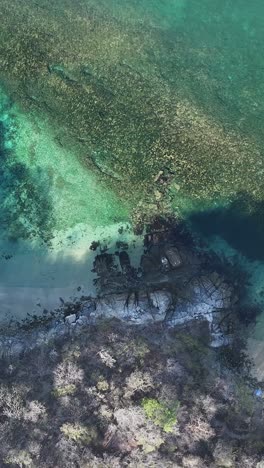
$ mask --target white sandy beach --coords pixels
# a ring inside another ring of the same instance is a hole
[[[58,232],[53,241],[52,249],[37,244],[33,245],[26,242],[0,242],[0,249],[0,321],[7,323],[12,317],[16,320],[24,320],[29,314],[42,315],[44,310],[52,311],[62,305],[62,301],[73,301],[84,295],[96,295],[96,290],[94,284],[95,275],[92,271],[95,256],[99,251],[95,252],[90,249],[91,242],[99,240],[109,248],[108,252],[114,253],[116,249],[116,241],[129,242],[131,255],[134,266],[138,266],[142,250],[142,238],[135,237],[128,229],[121,234],[117,232],[123,224],[115,224],[107,227],[92,229],[84,225],[78,225],[73,229],[63,232]]]

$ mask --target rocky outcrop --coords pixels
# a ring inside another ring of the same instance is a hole
[[[229,339],[226,335],[223,328],[225,313],[231,309],[235,300],[233,289],[216,273],[209,275],[192,280],[186,288],[182,296],[175,295],[170,291],[163,289],[150,292],[144,291],[139,291],[111,294],[94,299],[85,299],[76,309],[76,314],[72,310],[65,317],[63,308],[60,317],[46,325],[30,327],[28,331],[18,330],[12,333],[0,336],[0,355],[5,356],[12,354],[19,354],[64,335],[79,334],[86,325],[94,324],[102,319],[116,318],[129,324],[140,325],[147,325],[162,322],[169,327],[181,326],[195,320],[207,321],[209,326],[211,338],[211,346],[218,347],[227,344]],[[69,310],[65,304],[65,311]]]
[[[172,296],[169,292],[163,291],[158,291],[148,294],[142,291],[138,293],[124,294],[116,294],[105,297],[98,300],[96,309],[93,313],[93,318],[98,318],[103,317],[108,318],[115,317],[121,320],[136,324],[144,324],[163,321],[172,303]]]
[[[213,273],[213,274],[196,278],[189,283],[184,292],[184,295],[178,299],[176,305],[169,315],[166,323],[170,326],[175,326],[183,324],[192,320],[206,320],[209,324],[211,336],[211,345],[216,347],[227,343],[228,339],[220,325],[225,323],[223,319],[225,315],[231,308],[236,300],[233,289],[228,285],[220,275]]]
[[[165,253],[166,257],[168,260],[172,268],[177,268],[183,264],[182,259],[179,251],[176,247],[172,247],[167,249],[166,248]]]
[[[5,355],[12,353],[18,354],[60,336],[80,333],[83,328],[104,319],[110,319],[114,318],[132,325],[150,325],[156,323],[162,323],[168,327],[181,327],[196,321],[207,322],[206,326],[210,333],[212,347],[218,347],[229,343],[230,335],[226,325],[234,311],[234,305],[237,299],[233,288],[228,285],[223,276],[215,272],[209,274],[205,260],[195,249],[165,226],[165,228],[146,235],[146,249],[141,258],[140,268],[135,268],[129,256],[128,250],[122,245],[120,250],[114,254],[107,253],[105,249],[101,249],[94,261],[94,271],[97,275],[96,282],[98,293],[97,298],[84,298],[80,301],[69,304],[63,302],[56,319],[52,319],[48,324],[37,326],[37,322],[29,325],[28,331],[19,330],[15,333],[6,334],[0,338],[0,354]],[[99,243],[95,243],[94,250],[100,247]]]

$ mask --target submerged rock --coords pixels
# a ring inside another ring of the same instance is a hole
[[[76,77],[71,71],[67,70],[64,66],[57,64],[48,64],[47,68],[48,68],[49,73],[53,73],[57,75],[59,77],[66,82],[71,83],[77,83],[78,81]]]

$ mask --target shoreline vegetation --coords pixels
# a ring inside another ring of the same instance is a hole
[[[3,466],[62,467],[111,467],[136,466],[195,467],[216,466],[253,467],[260,466],[263,450],[262,427],[263,400],[255,396],[256,384],[248,373],[247,363],[237,347],[227,352],[214,350],[207,346],[204,329],[198,321],[189,328],[164,330],[160,325],[138,327],[114,320],[103,320],[83,329],[82,333],[68,337],[62,336],[53,341],[52,345],[40,344],[31,352],[1,360],[1,394],[0,403],[3,420],[0,433],[1,443],[0,454]]]

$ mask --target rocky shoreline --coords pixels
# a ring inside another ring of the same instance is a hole
[[[100,243],[94,243],[91,248],[96,250],[94,269],[97,275],[96,283],[98,292],[97,297],[84,297],[74,303],[63,303],[54,318],[38,321],[28,321],[12,330],[7,331],[0,336],[0,355],[6,356],[29,351],[38,346],[65,335],[77,335],[86,327],[100,321],[114,318],[135,326],[144,326],[160,323],[166,328],[183,327],[197,321],[204,323],[209,338],[208,345],[216,348],[229,344],[232,340],[232,326],[238,319],[236,306],[238,299],[236,290],[223,275],[214,270],[205,255],[199,252],[189,234],[178,225],[172,222],[156,221],[148,230],[145,236],[145,249],[138,269],[132,268],[126,245],[122,245],[114,255],[107,253],[107,248],[101,248]]]

